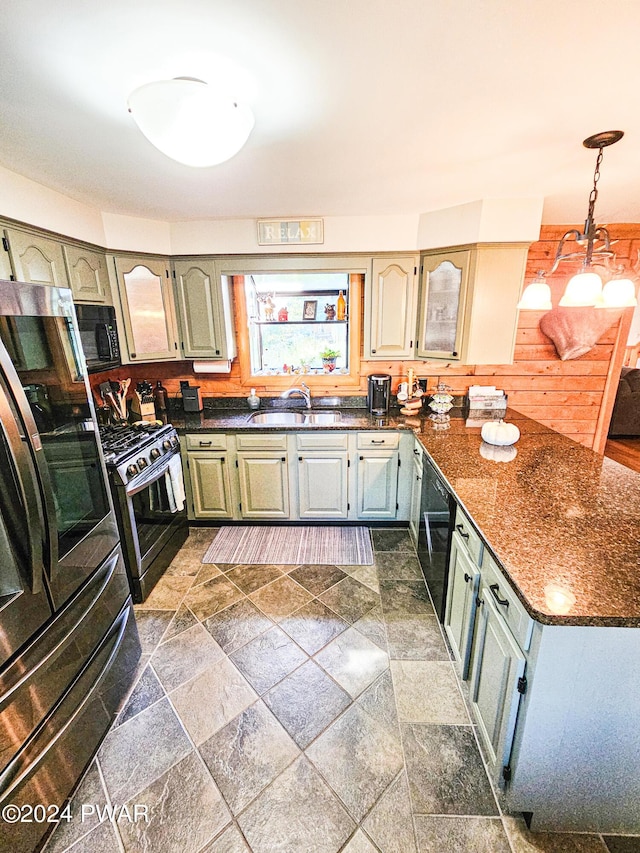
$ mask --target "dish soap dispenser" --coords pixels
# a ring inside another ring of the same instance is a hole
[[[256,389],[251,387],[251,393],[247,398],[247,402],[250,409],[254,410],[259,408],[261,402],[260,397],[256,395]]]

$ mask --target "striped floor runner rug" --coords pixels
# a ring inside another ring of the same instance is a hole
[[[324,564],[347,565],[371,565],[374,561],[370,533],[368,527],[272,527],[264,526],[246,527],[221,527],[203,558],[202,563],[277,564]]]

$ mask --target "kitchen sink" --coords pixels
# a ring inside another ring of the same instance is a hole
[[[340,412],[329,411],[307,412],[272,411],[270,412],[258,412],[251,415],[249,419],[249,423],[256,424],[265,424],[277,426],[292,425],[318,425],[338,423],[341,419]]]
[[[259,424],[284,425],[302,425],[305,421],[305,415],[300,412],[283,412],[276,411],[272,412],[261,412],[250,415],[250,423]]]
[[[312,424],[330,424],[338,422],[341,420],[340,412],[327,411],[325,412],[313,412],[305,413],[305,423]]]

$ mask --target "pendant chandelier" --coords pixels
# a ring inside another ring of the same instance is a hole
[[[599,269],[611,273],[615,254],[612,250],[609,233],[606,228],[595,223],[594,210],[598,194],[598,183],[604,148],[616,143],[624,136],[623,131],[613,130],[599,133],[584,139],[584,147],[598,150],[592,190],[589,197],[588,212],[583,231],[571,229],[565,233],[559,241],[553,265],[548,273],[539,270],[536,278],[524,291],[518,305],[519,309],[540,310],[552,309],[550,288],[545,279],[546,275],[552,275],[563,261],[581,261],[581,270],[570,279],[559,303],[561,307],[623,308],[635,306],[637,302],[634,282],[624,275],[623,266],[613,267],[613,274],[604,285]],[[565,243],[574,248],[568,252],[565,248]]]

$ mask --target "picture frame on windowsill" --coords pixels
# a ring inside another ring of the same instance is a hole
[[[317,300],[305,300],[303,306],[303,320],[307,321],[315,321],[317,314]]]

